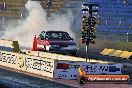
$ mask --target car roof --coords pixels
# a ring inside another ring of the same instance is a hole
[[[48,32],[66,32],[64,31],[45,31]]]

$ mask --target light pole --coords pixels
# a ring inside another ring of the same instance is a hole
[[[49,9],[50,9],[52,5],[52,1],[50,0],[48,0],[47,3],[46,8],[47,6],[47,15],[49,18]]]
[[[106,34],[104,34],[105,36],[105,40],[107,40],[108,32],[107,25],[108,27],[108,21],[106,19]]]
[[[119,25],[118,36],[117,34],[118,38],[118,43],[120,40],[120,27],[122,22],[120,17]]]
[[[3,11],[4,15],[3,16],[3,21],[5,27],[6,25],[5,18],[5,14],[6,4],[4,0],[3,7]]]
[[[128,34],[130,33],[126,33],[127,35],[127,43],[128,41]]]
[[[21,11],[19,22],[18,20],[18,24],[21,24],[23,16],[22,12]]]

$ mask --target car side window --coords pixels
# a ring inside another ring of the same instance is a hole
[[[45,31],[42,31],[40,35],[39,36],[40,39],[43,40],[44,40],[45,36]]]
[[[50,33],[46,33],[46,39],[51,39],[52,38],[52,34]]]
[[[67,40],[71,39],[71,38],[68,33],[63,33],[64,38]]]
[[[59,39],[64,39],[64,37],[62,33],[59,33],[58,36]]]
[[[45,38],[48,39],[56,39],[67,40],[71,40],[71,38],[68,33],[64,32],[47,32]]]
[[[55,39],[59,38],[58,37],[58,34],[56,33],[52,33],[52,37]]]

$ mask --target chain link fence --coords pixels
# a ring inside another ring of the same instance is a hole
[[[101,32],[96,34],[97,35],[97,39],[100,40],[105,40],[119,42],[132,42],[132,34],[126,33],[115,33],[105,32]]]

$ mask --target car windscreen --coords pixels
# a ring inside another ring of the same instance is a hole
[[[46,35],[47,39],[51,40],[51,39],[64,40],[71,40],[71,38],[67,32],[47,32]]]

